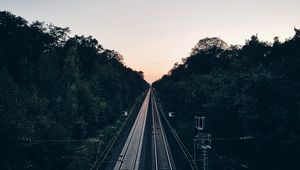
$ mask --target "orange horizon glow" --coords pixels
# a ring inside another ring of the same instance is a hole
[[[272,42],[275,36],[279,36],[281,42],[294,35],[293,26],[300,28],[300,12],[299,8],[300,4],[300,0],[254,0],[250,1],[234,0],[219,1],[215,0],[208,1],[202,0],[163,0],[165,1],[153,0],[149,1],[143,0],[112,0],[106,1],[92,0],[84,2],[80,0],[54,0],[50,1],[42,0],[28,0],[26,1],[14,0],[8,1],[0,1],[0,10],[5,10],[22,17],[31,22],[36,20],[43,21],[47,24],[52,23],[57,26],[62,27],[70,27],[72,34],[89,36],[90,35],[97,39],[104,48],[116,50],[123,55],[125,64],[135,70],[144,72],[145,78],[149,83],[159,79],[171,69],[175,62],[180,62],[182,58],[189,56],[190,51],[199,40],[206,37],[219,37],[229,44],[242,44],[253,35],[257,33],[260,40]]]

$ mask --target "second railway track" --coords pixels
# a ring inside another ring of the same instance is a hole
[[[132,128],[126,141],[119,157],[119,159],[115,165],[114,170],[136,170],[140,169],[140,161],[142,149],[142,143],[143,145],[145,127],[149,101],[150,95],[150,91],[152,90],[149,90],[146,96],[142,106],[140,110]]]
[[[153,157],[152,168],[154,170],[172,170],[176,169],[174,163],[167,140],[163,126],[162,122],[159,115],[159,112],[155,98],[152,91],[151,90],[151,95],[152,125],[152,152],[153,150],[152,159]]]

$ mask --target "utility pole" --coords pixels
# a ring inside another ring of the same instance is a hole
[[[197,158],[197,154],[196,156],[197,150],[202,150],[202,154],[200,156],[200,160],[202,163],[202,169],[204,170],[208,170],[208,150],[211,149],[211,135],[208,133],[204,133],[205,118],[206,117],[202,116],[201,117],[195,116],[195,121],[196,135],[194,139],[194,161],[196,165]]]

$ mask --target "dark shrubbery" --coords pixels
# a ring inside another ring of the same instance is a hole
[[[40,22],[29,24],[23,18],[15,16],[8,12],[0,12],[0,137],[0,169],[57,169],[87,169],[91,162],[83,164],[84,158],[75,161],[65,155],[81,145],[75,142],[39,142],[39,140],[73,140],[97,137],[97,131],[113,124],[122,110],[127,109],[135,102],[135,98],[143,92],[148,86],[140,72],[135,71],[127,67],[123,63],[121,55],[115,51],[104,49],[94,38],[81,36],[68,37],[69,29],[50,25],[46,26]]]
[[[193,117],[197,114],[201,114],[207,117],[207,125],[206,129],[213,137],[222,138],[237,138],[250,135],[255,140],[245,141],[213,141],[213,153],[211,166],[216,169],[225,168],[244,169],[240,165],[244,164],[251,169],[295,170],[300,168],[298,157],[300,153],[300,73],[300,45],[299,30],[296,30],[296,35],[292,38],[280,43],[276,37],[273,44],[259,41],[258,36],[252,36],[243,47],[226,45],[222,40],[215,38],[208,38],[201,40],[193,50],[190,56],[184,59],[182,64],[176,64],[170,72],[154,83],[156,90],[165,110],[177,112],[173,124],[192,151],[194,133],[193,126]],[[234,166],[228,162],[236,162]]]

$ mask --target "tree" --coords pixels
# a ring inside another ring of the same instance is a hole
[[[148,85],[140,73],[125,66],[122,60],[122,55],[115,51],[105,49],[92,37],[77,36],[69,37],[70,28],[63,28],[52,25],[46,25],[42,22],[36,21],[30,24],[24,19],[7,12],[0,12],[0,116],[0,133],[1,137],[0,144],[0,169],[43,169],[47,170],[54,169],[74,169],[90,167],[89,163],[95,160],[93,156],[96,149],[81,149],[92,144],[88,142],[70,142],[74,140],[94,140],[101,135],[111,136],[115,131],[103,132],[106,128],[119,125],[115,121],[121,118],[116,114],[133,105],[136,98],[144,92]],[[73,156],[88,158],[84,161],[74,162]],[[109,139],[105,139],[107,144]]]
[[[194,114],[201,112],[207,117],[206,129],[216,138],[239,138],[245,136],[252,136],[256,140],[242,141],[213,141],[213,153],[215,157],[213,169],[239,169],[240,164],[247,165],[249,169],[257,169],[257,165],[263,169],[288,169],[292,170],[300,168],[299,162],[295,159],[300,153],[299,147],[300,139],[299,133],[300,129],[300,112],[299,103],[300,99],[299,86],[300,52],[299,48],[300,44],[297,29],[294,38],[281,42],[275,37],[273,44],[260,41],[256,35],[251,37],[242,47],[227,47],[222,41],[215,38],[199,40],[189,57],[183,59],[183,64],[177,64],[170,70],[169,74],[164,76],[153,84],[165,110],[177,111],[176,118],[172,122],[175,129],[189,149],[193,153],[193,130],[192,126]]]

